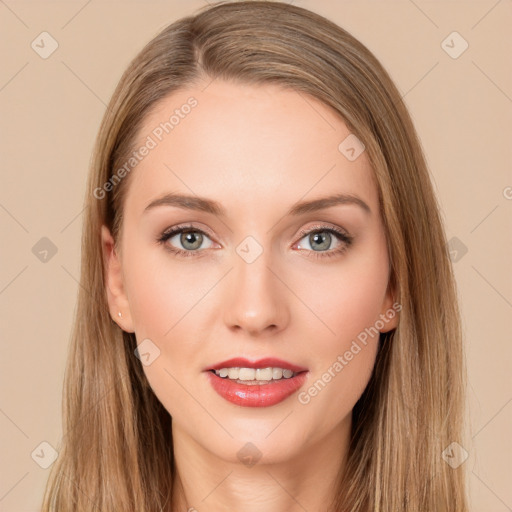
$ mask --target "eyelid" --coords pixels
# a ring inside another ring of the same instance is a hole
[[[299,232],[297,236],[301,238],[305,236],[316,232],[325,231],[333,231],[346,241],[351,241],[353,237],[344,229],[333,224],[327,222],[323,222],[306,228],[302,228]]]
[[[166,229],[162,232],[161,237],[162,238],[166,237],[172,234],[176,234],[177,232],[186,231],[196,231],[205,234],[211,238],[215,236],[207,229],[201,228],[197,226],[190,224],[186,223],[184,224],[180,224],[170,227]]]

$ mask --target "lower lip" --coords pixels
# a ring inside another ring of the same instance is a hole
[[[278,381],[272,381],[267,384],[246,385],[237,383],[229,379],[217,376],[214,372],[208,371],[207,373],[210,382],[215,391],[222,397],[228,401],[239,406],[254,407],[266,407],[274,405],[283,401],[299,389],[304,384],[308,372],[302,372],[295,376],[287,379],[282,379]]]

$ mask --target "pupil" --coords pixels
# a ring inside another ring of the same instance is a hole
[[[325,234],[322,235],[321,233],[316,233],[310,236],[310,243],[313,248],[315,246],[313,245],[312,240],[316,242],[320,242],[320,246],[316,247],[322,249],[327,249],[329,248],[331,235],[330,234],[326,232],[321,232]]]
[[[192,244],[192,247],[188,247],[190,249],[196,249],[201,246],[202,239],[202,235],[198,233],[194,232],[183,232],[181,238],[181,242],[185,248],[186,247],[188,243]],[[194,242],[195,239],[195,244]]]

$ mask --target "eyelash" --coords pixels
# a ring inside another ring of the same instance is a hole
[[[323,232],[328,232],[334,235],[344,244],[337,249],[325,251],[318,251],[306,250],[307,257],[320,258],[331,257],[340,255],[346,251],[353,242],[353,237],[342,230],[338,228],[321,225],[316,225],[311,228],[303,230],[299,233],[299,240],[308,235]],[[157,238],[157,242],[163,245],[165,244],[165,248],[176,255],[186,257],[197,257],[197,253],[204,252],[199,250],[191,251],[185,251],[171,246],[165,243],[175,235],[184,232],[190,231],[200,233],[209,237],[208,233],[191,225],[182,225],[171,228],[165,231]]]

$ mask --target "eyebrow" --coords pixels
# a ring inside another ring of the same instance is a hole
[[[154,208],[161,206],[172,206],[185,209],[200,211],[223,217],[226,217],[226,212],[222,205],[218,202],[210,199],[193,196],[174,193],[168,193],[154,200],[146,206],[144,213]],[[335,194],[326,197],[305,201],[295,203],[285,215],[299,216],[303,214],[317,211],[338,205],[350,204],[358,206],[364,210],[366,214],[371,214],[371,210],[367,203],[357,196],[352,194]]]

